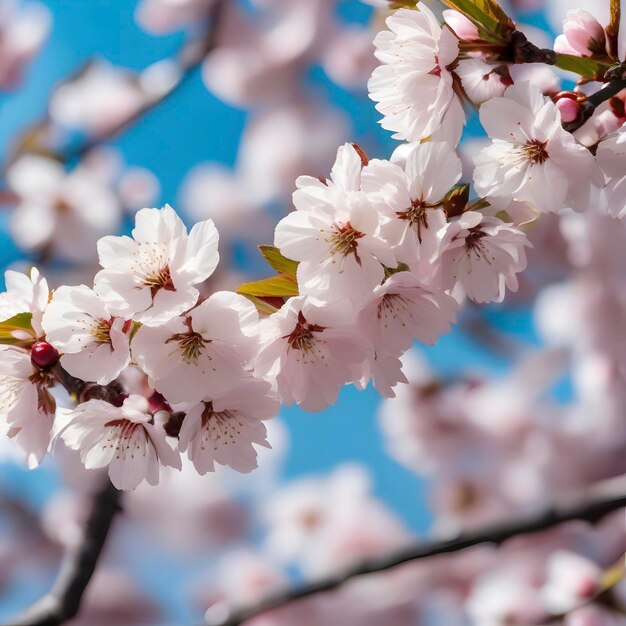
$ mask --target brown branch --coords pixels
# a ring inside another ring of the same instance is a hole
[[[21,615],[10,622],[7,626],[60,626],[77,615],[82,599],[94,572],[116,513],[121,510],[121,493],[107,480],[107,485],[95,495],[90,515],[85,526],[82,541],[75,550],[68,553],[58,575],[57,579],[51,591]]]
[[[65,162],[70,162],[83,157],[91,150],[121,135],[154,109],[174,95],[189,81],[206,56],[216,47],[220,23],[222,23],[227,0],[216,0],[207,21],[209,25],[205,35],[192,40],[185,44],[172,59],[179,73],[177,80],[165,91],[155,96],[147,97],[143,105],[127,118],[116,125],[103,134],[91,137],[76,147],[72,147],[57,154],[46,149],[44,152]],[[24,145],[28,146],[25,151],[37,151],[37,146],[33,144],[35,138],[46,130],[51,121],[48,116],[29,130],[3,166],[4,171],[24,150]],[[74,75],[78,77],[89,65],[90,61]]]
[[[116,489],[107,478],[106,483],[94,497],[90,514],[84,529],[82,540],[76,548],[68,552],[52,589],[49,593],[12,621],[5,626],[58,626],[73,618],[78,612],[83,597],[95,570],[115,516],[121,509],[121,492]],[[71,376],[57,363],[51,370],[58,382],[80,403],[92,398],[103,399],[119,407],[125,395],[120,385],[115,382],[102,386],[85,382]]]
[[[317,594],[334,590],[351,580],[364,575],[382,572],[410,562],[435,556],[457,552],[482,544],[500,545],[510,539],[522,535],[544,531],[569,521],[580,520],[592,523],[597,522],[610,513],[622,508],[626,507],[626,494],[565,506],[555,506],[540,513],[516,520],[492,525],[478,530],[460,534],[452,539],[438,540],[431,543],[421,543],[381,556],[367,559],[343,571],[298,588],[291,589],[269,596],[253,606],[233,609],[229,611],[225,608],[227,615],[214,618],[208,617],[207,621],[210,626],[240,626],[245,622],[268,611],[280,608],[291,603]]]
[[[209,18],[210,26],[205,36],[188,43],[180,50],[175,59],[180,75],[177,81],[165,92],[150,99],[134,113],[104,135],[92,138],[74,150],[66,152],[64,156],[66,160],[82,157],[92,149],[123,133],[144,117],[148,113],[179,91],[188,81],[207,55],[215,48],[220,24],[222,20],[226,5],[226,0],[219,0],[214,4]]]

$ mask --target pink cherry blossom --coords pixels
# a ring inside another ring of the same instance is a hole
[[[541,592],[543,601],[549,612],[555,614],[567,613],[594,598],[600,590],[603,572],[597,564],[581,555],[562,550],[551,553],[547,565],[547,580]]]
[[[554,103],[542,95],[536,86],[526,82],[509,87],[503,97],[490,100],[481,106],[480,119],[492,141],[491,145],[482,150],[476,159],[474,178],[476,190],[482,196],[493,197],[505,203],[514,199],[530,202],[543,212],[556,211],[567,205],[582,210],[587,207],[592,183],[599,183],[599,171],[592,154],[562,128],[560,115]]]
[[[42,324],[47,340],[62,353],[61,363],[68,373],[85,381],[91,381],[104,385],[114,380],[129,363],[130,359],[129,339],[132,323],[120,318],[113,318],[94,290],[82,285],[77,287],[62,286],[53,293],[53,297],[45,312]]]
[[[257,453],[253,444],[268,447],[266,428],[262,421],[275,416],[279,408],[279,404],[276,398],[272,396],[269,383],[252,378],[247,378],[237,387],[227,392],[212,396],[211,400],[198,403],[187,409],[181,428],[179,438],[179,447],[182,452],[186,451],[196,470],[202,475],[215,470],[215,463],[229,466],[242,473],[248,473],[257,467]]]
[[[170,206],[166,205],[163,209],[142,209],[137,213],[132,238],[108,236],[98,241],[98,253],[102,269],[95,277],[95,290],[113,315],[127,319],[131,317],[145,325],[157,325],[175,317],[193,306],[200,295],[195,286],[208,278],[216,268],[219,258],[217,250],[218,234],[211,220],[196,223],[188,235],[185,225]]]
[[[329,305],[315,299],[301,296],[290,299],[280,310],[261,322],[261,333],[260,350],[255,363],[255,372],[260,376],[276,382],[279,397],[287,405],[295,402],[307,411],[318,411],[335,403],[341,387],[359,377],[359,365],[366,357],[369,342],[350,324],[354,314],[351,304],[345,300]]]
[[[141,0],[136,12],[136,19],[139,25],[148,32],[156,34],[163,34],[194,26],[197,22],[205,20],[216,0]]]
[[[448,67],[458,57],[458,42],[450,30],[441,26],[435,16],[423,2],[418,2],[417,10],[401,9],[385,20],[389,30],[379,33],[375,39],[376,55],[383,65],[375,69],[368,84],[370,96],[377,103],[377,108],[384,116],[381,122],[383,128],[395,132],[394,139],[417,141],[425,139],[443,127],[449,127],[449,131],[458,141],[465,118],[461,104],[453,90],[453,79]]]
[[[0,321],[6,320],[20,313],[32,313],[31,324],[35,337],[41,337],[43,333],[41,322],[43,313],[48,304],[49,296],[49,288],[46,280],[34,266],[28,275],[11,270],[5,271],[5,279],[6,291],[0,294]]]
[[[117,229],[121,216],[121,211],[118,199],[104,182],[86,167],[80,166],[68,173],[58,161],[36,155],[24,155],[8,167],[6,175],[7,183],[20,199],[10,218],[9,228],[18,245],[29,250],[46,248],[64,258],[74,261],[82,261],[93,258],[93,250],[98,238]]]
[[[469,298],[477,302],[503,301],[506,288],[515,292],[518,287],[517,274],[527,267],[525,247],[530,245],[524,233],[494,217],[485,217],[474,211],[469,211],[450,223],[442,239],[439,261],[439,271],[444,288],[451,288],[458,282],[463,286]]]
[[[300,177],[297,181],[298,190],[294,194],[294,203],[298,209],[279,221],[275,233],[275,244],[286,257],[299,261],[297,272],[300,294],[309,295],[330,302],[347,297],[358,303],[362,302],[376,285],[381,283],[384,275],[383,265],[395,266],[395,259],[390,247],[379,235],[379,215],[370,204],[365,194],[360,191],[362,160],[354,146],[346,144],[339,149],[330,180],[323,181],[309,177]]]
[[[39,51],[47,36],[50,28],[51,17],[49,12],[44,5],[37,2],[20,3],[16,0],[6,0],[0,7],[0,90],[14,89],[20,82],[25,68]]]
[[[121,490],[132,491],[144,480],[153,486],[158,483],[161,465],[181,469],[180,455],[167,443],[163,428],[154,422],[154,418],[148,409],[148,401],[140,396],[132,395],[125,399],[122,407],[116,407],[102,400],[93,399],[79,405],[71,411],[66,411],[57,419],[60,423],[55,437],[61,437],[69,448],[80,451],[81,460],[87,469],[108,467],[108,474],[114,486]]]
[[[258,343],[258,314],[253,304],[243,296],[230,292],[223,291],[215,293],[183,317],[178,317],[158,326],[141,326],[133,339],[131,348],[133,357],[149,376],[154,387],[172,403],[208,401],[237,386],[246,375],[245,367],[256,354]]]
[[[31,362],[30,354],[24,350],[0,345],[0,432],[12,438],[25,453],[28,467],[33,468],[40,464],[48,448],[56,403],[49,390],[54,383],[53,379],[49,372],[42,369]]]
[[[129,119],[145,104],[147,98],[133,74],[102,61],[91,64],[76,78],[59,86],[51,96],[49,107],[51,116],[56,124],[96,136],[105,136]]]
[[[450,9],[443,10],[443,17],[446,23],[452,30],[457,37],[462,40],[471,41],[480,40],[480,37],[477,26],[463,14],[458,11]]]
[[[585,57],[590,57],[595,55],[602,56],[606,54],[604,29],[594,16],[584,9],[575,9],[568,11],[563,22],[563,34],[557,37],[554,46],[556,52]]]
[[[406,382],[396,358],[409,348],[414,340],[430,345],[434,344],[441,335],[449,331],[451,323],[455,322],[455,315],[458,305],[456,300],[442,291],[432,289],[425,285],[414,275],[409,272],[398,272],[390,277],[380,286],[374,289],[371,299],[359,313],[358,322],[359,328],[371,343],[373,354],[369,360],[375,387],[383,396],[394,396],[392,389],[396,382]]]
[[[418,261],[427,266],[438,249],[440,238],[439,231],[445,226],[446,218],[442,206],[444,198],[461,176],[461,162],[451,146],[443,142],[428,142],[423,144],[411,144],[407,149],[406,159],[403,168],[392,162],[376,159],[369,162],[362,172],[362,189],[367,195],[367,199],[384,219],[380,227],[382,237],[391,245],[397,261],[408,264],[413,270],[418,271]]]

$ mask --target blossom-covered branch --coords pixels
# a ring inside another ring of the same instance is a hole
[[[354,565],[339,573],[308,584],[273,595],[253,606],[240,608],[218,605],[208,610],[207,623],[211,626],[239,626],[249,620],[270,611],[314,595],[335,590],[354,578],[383,571],[418,560],[464,550],[482,544],[500,545],[510,539],[523,535],[541,532],[570,521],[577,520],[595,523],[612,512],[626,507],[626,494],[569,505],[556,505],[540,513],[467,532],[453,538],[417,544],[377,558],[370,558],[363,562]]]

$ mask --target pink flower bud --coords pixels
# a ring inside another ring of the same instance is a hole
[[[59,360],[59,353],[52,345],[45,341],[39,341],[34,343],[31,349],[31,359],[34,364],[42,368],[50,368]]]
[[[579,114],[579,107],[577,102],[573,99],[566,97],[560,99],[556,102],[556,106],[561,116],[562,122],[565,123],[573,122],[577,118]]]
[[[576,9],[568,11],[563,23],[563,36],[558,37],[555,43],[555,51],[560,52],[574,54],[579,56],[588,57],[596,55],[605,54],[606,50],[605,47],[606,43],[604,30],[601,24],[597,21],[593,15],[582,9]]]
[[[481,39],[476,25],[463,14],[455,10],[444,10],[443,15],[445,22],[449,26],[459,39],[463,40],[474,41]]]

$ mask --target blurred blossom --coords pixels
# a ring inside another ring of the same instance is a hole
[[[49,108],[52,119],[59,125],[91,135],[104,136],[122,124],[141,108],[146,98],[133,74],[100,60],[86,66],[76,78],[58,87],[51,97]]]
[[[8,167],[6,175],[8,185],[18,195],[19,200],[11,216],[9,226],[11,233],[18,245],[28,250],[49,250],[53,254],[72,261],[92,260],[97,240],[104,235],[117,230],[121,215],[121,209],[118,199],[102,179],[85,165],[80,165],[68,173],[62,164],[55,160],[33,155],[25,155]]]
[[[26,67],[38,52],[46,39],[51,25],[51,16],[45,6],[36,1],[4,0],[0,6],[0,91],[15,89],[21,81]]]
[[[239,240],[251,238],[255,243],[261,243],[271,237],[272,225],[269,216],[259,204],[254,193],[247,189],[244,183],[236,173],[220,165],[208,164],[197,164],[188,174],[181,187],[181,206],[186,215],[195,222],[207,219],[213,220],[223,240]]]
[[[200,21],[206,18],[216,0],[141,0],[136,10],[136,20],[141,27],[151,33],[161,35],[185,28],[194,27]]]
[[[241,141],[238,165],[238,171],[252,197],[262,203],[289,198],[294,190],[294,181],[301,174],[318,175],[329,170],[337,151],[337,147],[345,138],[348,130],[346,118],[335,109],[321,105],[314,105],[304,100],[295,102],[260,113],[252,118],[246,127]]]

